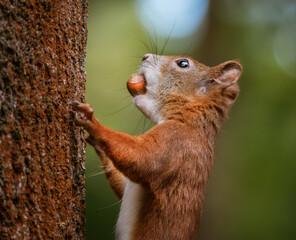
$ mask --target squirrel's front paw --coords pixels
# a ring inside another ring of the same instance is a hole
[[[83,115],[82,119],[77,119],[76,118],[75,123],[77,126],[81,126],[83,127],[91,134],[92,131],[95,130],[95,129],[99,123],[95,118],[93,115],[94,111],[92,107],[89,104],[81,103],[75,100],[74,100],[70,102],[70,106],[71,105],[73,110],[79,112],[83,113]]]

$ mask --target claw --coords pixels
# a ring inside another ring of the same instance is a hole
[[[81,103],[76,100],[72,100],[68,103],[73,106],[77,106]]]
[[[70,101],[69,103],[74,111],[78,111],[79,110],[78,107],[81,103],[75,100]]]
[[[85,128],[89,125],[89,121],[87,120],[79,119],[75,119],[74,121],[76,125],[77,126],[81,126]]]
[[[92,107],[88,104],[79,102],[75,100],[73,100],[68,103],[72,106],[72,107],[74,111],[82,113],[82,115],[78,118],[80,119],[74,119],[75,125],[83,127],[86,131],[88,131],[90,135],[95,134],[96,129],[99,125],[99,124],[98,120],[96,120],[93,113],[94,113],[94,111]]]
[[[93,146],[97,145],[95,143],[95,142],[91,136],[87,136],[85,139],[87,143],[88,143]]]
[[[70,106],[71,104],[73,108],[76,112],[77,111],[81,112],[85,114],[87,119],[91,120],[92,119],[94,110],[93,109],[89,104],[81,103],[75,100],[74,100],[70,102]]]

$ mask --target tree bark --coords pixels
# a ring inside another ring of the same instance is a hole
[[[84,69],[86,40],[87,0],[21,0],[17,1],[9,0],[0,0],[0,220],[0,239],[85,239],[85,184],[84,180],[85,144],[82,131],[74,126],[73,119],[74,113],[69,110],[68,101],[74,99],[84,102],[84,95],[86,74]]]

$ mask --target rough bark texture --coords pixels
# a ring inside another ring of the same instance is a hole
[[[72,122],[73,112],[69,112],[68,101],[72,99],[83,101],[86,75],[84,69],[86,38],[87,0],[21,0],[17,1],[7,0],[0,0],[0,217],[1,221],[0,230],[0,239],[83,239],[85,235],[85,185],[84,180],[85,144],[82,135],[82,130],[77,129]]]

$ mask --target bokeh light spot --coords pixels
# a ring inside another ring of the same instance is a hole
[[[137,10],[142,24],[148,31],[156,34],[156,35],[165,37],[169,35],[173,38],[182,38],[192,34],[198,30],[201,26],[206,16],[209,4],[209,0],[187,0],[183,1],[177,0],[137,0]]]

